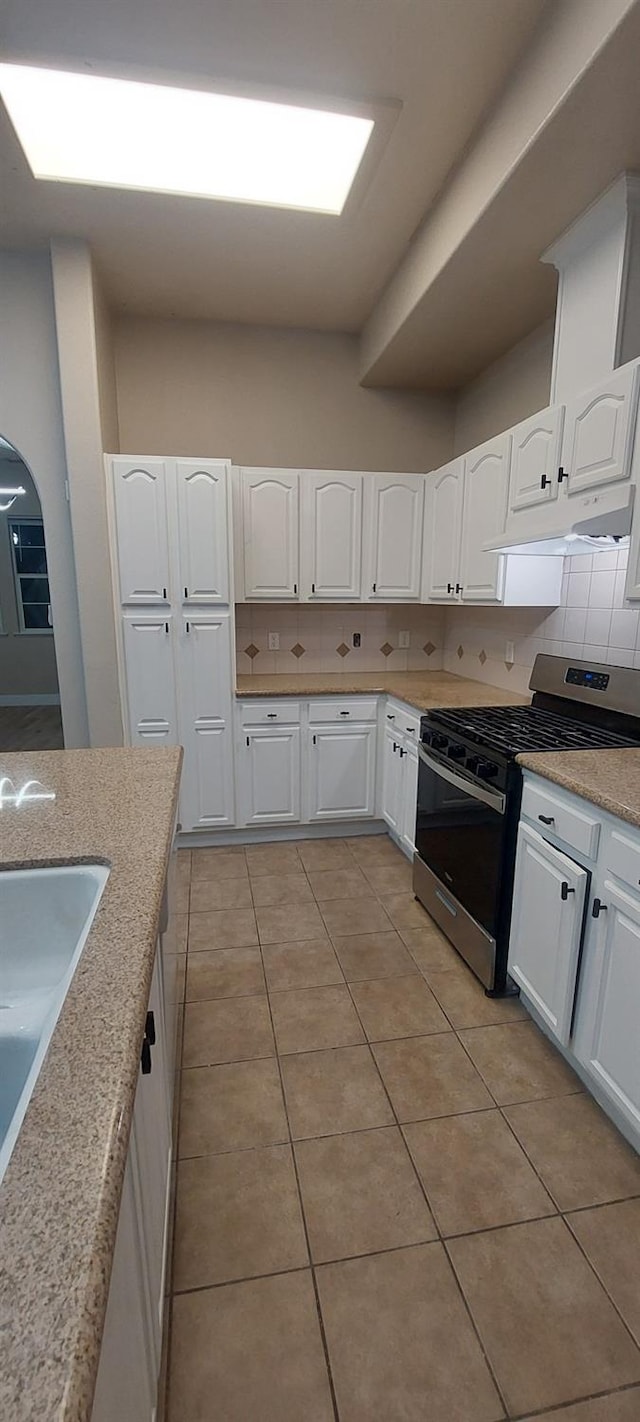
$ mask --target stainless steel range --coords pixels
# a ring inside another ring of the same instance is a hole
[[[506,972],[517,830],[523,781],[515,757],[522,752],[640,746],[640,671],[539,654],[529,684],[533,694],[531,705],[429,711],[421,720],[416,838],[413,885],[415,894],[492,995],[513,990]]]

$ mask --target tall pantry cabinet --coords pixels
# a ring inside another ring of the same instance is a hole
[[[229,461],[193,460],[111,456],[107,461],[112,493],[111,509],[115,580],[121,631],[123,699],[130,745],[184,745],[180,819],[183,830],[209,829],[234,824],[233,735],[233,632],[229,540]]]

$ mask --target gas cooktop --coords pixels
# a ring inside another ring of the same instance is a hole
[[[429,725],[436,730],[435,741],[439,731],[449,732],[477,745],[487,751],[495,751],[509,758],[526,751],[541,751],[637,747],[640,738],[623,735],[598,725],[571,718],[571,714],[562,714],[533,705],[519,706],[486,708],[486,707],[440,710],[428,716]],[[430,742],[438,749],[431,735]]]

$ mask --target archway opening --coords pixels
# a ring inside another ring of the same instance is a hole
[[[0,751],[59,749],[64,745],[43,513],[36,485],[21,455],[8,441],[0,437]]]

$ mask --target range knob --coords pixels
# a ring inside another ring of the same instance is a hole
[[[488,761],[480,761],[476,769],[476,773],[478,777],[487,780],[494,778],[498,775],[498,767],[495,763]]]
[[[431,745],[436,750],[444,750],[447,745],[447,737],[438,733],[431,733]]]
[[[455,761],[460,761],[464,759],[466,754],[464,746],[455,743],[450,745],[447,753],[449,758]]]

